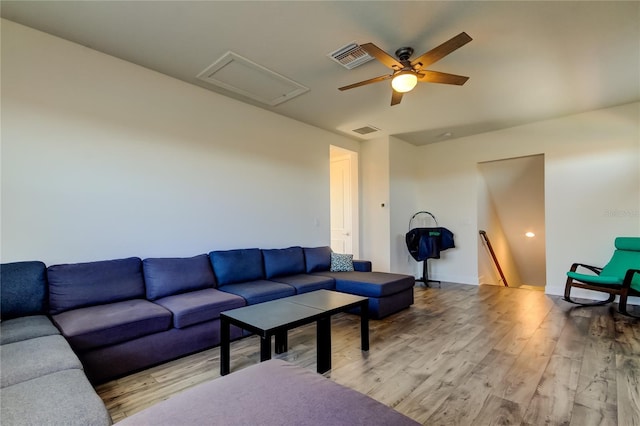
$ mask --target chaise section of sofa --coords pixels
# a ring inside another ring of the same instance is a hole
[[[372,318],[377,319],[383,318],[408,307],[414,303],[414,295],[413,288],[415,284],[415,277],[399,274],[376,272],[360,272],[356,271],[350,272],[338,272],[324,271],[316,273],[322,276],[335,278],[336,291],[369,297],[369,311]]]
[[[414,303],[414,297],[413,288],[415,284],[415,278],[409,275],[381,272],[373,272],[371,262],[355,260],[353,262],[353,271],[332,271],[332,250],[328,247],[317,247],[313,248],[304,248],[307,273],[317,276],[332,278],[335,282],[335,290],[341,292],[364,296],[369,298],[369,309],[370,317],[374,319],[380,319],[407,308]]]
[[[0,333],[0,421],[1,425],[29,425],[52,424],[79,425],[110,425],[111,420],[104,405],[92,387],[84,373],[80,361],[67,342],[45,314],[47,293],[46,268],[42,261],[9,263],[0,265],[1,299],[2,303]]]

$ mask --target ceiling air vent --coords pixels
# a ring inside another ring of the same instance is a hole
[[[381,130],[372,126],[365,126],[360,128],[354,129],[352,131],[359,134],[364,135],[375,132]]]
[[[369,54],[356,43],[353,42],[327,55],[336,62],[348,69],[352,69],[373,59]]]
[[[198,75],[197,78],[205,82],[219,87],[270,106],[274,106],[307,92],[308,88],[290,79],[233,52],[229,51]]]

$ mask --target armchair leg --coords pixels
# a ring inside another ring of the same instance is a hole
[[[615,294],[609,293],[609,297],[606,300],[593,302],[579,302],[571,299],[570,294],[572,286],[572,279],[568,277],[565,289],[564,296],[564,300],[568,302],[584,306],[595,306],[604,305],[613,302],[615,299]],[[625,308],[626,310],[626,305]]]
[[[634,318],[640,318],[640,316],[637,316],[632,314],[627,311],[627,306],[628,292],[624,291],[625,292],[622,292],[620,296],[620,300],[618,306],[618,310],[621,314]]]

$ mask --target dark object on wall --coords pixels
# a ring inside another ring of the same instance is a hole
[[[452,232],[446,228],[438,226],[437,220],[434,215],[427,211],[420,211],[413,215],[410,221],[409,227],[410,229],[405,236],[405,241],[410,254],[416,261],[423,261],[423,276],[415,281],[426,283],[427,287],[429,282],[440,282],[428,279],[428,270],[427,259],[439,259],[441,251],[455,247],[454,236]],[[429,215],[436,226],[431,227],[414,227],[418,222],[420,215]]]

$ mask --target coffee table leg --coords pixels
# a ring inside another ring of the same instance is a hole
[[[287,330],[283,331],[282,331],[275,334],[275,353],[277,354],[281,354],[287,352],[288,348],[288,335]]]
[[[368,299],[366,299],[361,305],[360,313],[361,317],[361,351],[369,351],[369,326]]]
[[[220,359],[220,372],[221,376],[228,375],[230,368],[230,326],[229,321],[222,317],[220,325],[221,329]]]
[[[317,372],[321,374],[331,369],[331,316],[321,318],[317,320]]]
[[[261,336],[260,341],[260,361],[262,362],[271,359],[271,337],[272,336],[269,335],[265,336]]]

